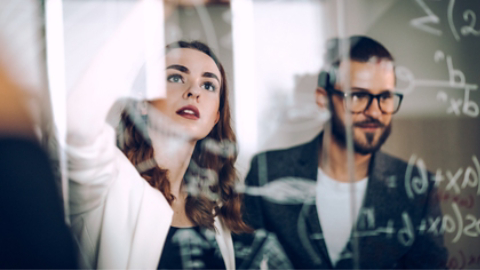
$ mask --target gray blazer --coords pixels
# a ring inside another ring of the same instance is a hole
[[[303,201],[291,200],[287,203],[279,203],[272,195],[260,196],[247,192],[245,198],[245,221],[255,228],[263,228],[276,234],[292,264],[297,269],[362,268],[446,268],[448,253],[443,243],[443,236],[439,228],[430,228],[429,218],[437,218],[442,216],[435,190],[427,171],[423,172],[418,168],[382,152],[376,152],[372,158],[369,170],[369,180],[364,200],[356,224],[356,233],[351,233],[350,238],[334,268],[331,263],[323,236],[316,208],[313,187],[313,199],[307,197],[312,194],[312,190],[307,192]],[[300,178],[310,181],[316,181],[318,168],[318,145],[322,140],[322,133],[311,142],[291,148],[265,152],[257,155],[252,159],[251,167],[246,179],[247,191],[249,187],[260,189],[270,186],[275,186],[279,179]],[[419,177],[415,183],[410,180]],[[425,180],[418,182],[419,178]]]

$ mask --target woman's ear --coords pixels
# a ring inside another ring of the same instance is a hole
[[[318,87],[317,86],[315,96],[316,94],[316,102],[318,106],[322,109],[328,109],[328,99],[327,95],[328,95],[325,89],[321,87]]]

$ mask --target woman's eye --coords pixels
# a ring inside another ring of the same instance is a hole
[[[216,89],[216,87],[211,83],[207,82],[203,84],[202,87],[203,88],[209,91],[210,91],[214,92]]]
[[[176,74],[172,74],[174,75],[171,75],[167,77],[167,81],[174,83],[183,83],[183,79],[181,75]]]

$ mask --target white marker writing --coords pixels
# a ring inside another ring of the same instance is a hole
[[[415,239],[415,236],[413,226],[410,217],[407,212],[403,212],[402,215],[402,219],[404,227],[399,230],[397,236],[400,243],[406,246],[408,246],[412,245]]]
[[[471,117],[477,117],[479,114],[479,108],[478,104],[474,102],[469,100],[470,89],[471,90],[472,90],[470,87],[466,86],[465,91],[463,110],[463,113]]]
[[[471,10],[466,10],[463,14],[463,16],[464,20],[468,22],[471,17],[471,21],[470,25],[461,27],[461,31],[462,35],[466,36],[470,34],[474,35],[475,36],[480,36],[480,31],[474,29],[476,22],[476,14]]]
[[[424,11],[427,15],[427,16],[419,18],[413,19],[410,22],[411,25],[419,29],[427,32],[434,35],[440,36],[442,35],[442,31],[438,29],[436,29],[428,25],[425,24],[429,23],[438,24],[440,21],[439,17],[434,14],[430,9],[424,2],[423,0],[416,0],[416,1]]]
[[[416,176],[412,177],[413,171],[415,164],[415,160],[417,159],[414,153],[409,160],[406,171],[405,176],[405,186],[406,192],[408,197],[412,199],[414,198],[414,193],[418,194],[422,194],[426,192],[429,184],[427,175],[425,163],[422,159],[418,159],[416,163],[418,169],[420,173],[420,177]]]

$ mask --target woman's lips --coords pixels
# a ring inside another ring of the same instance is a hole
[[[187,105],[189,106],[185,106],[176,111],[177,114],[185,118],[193,120],[198,120],[200,117],[199,109],[192,105]]]

